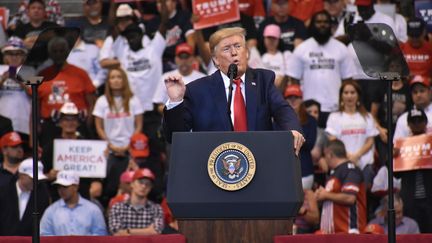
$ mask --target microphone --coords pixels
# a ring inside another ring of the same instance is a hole
[[[230,80],[228,96],[227,110],[229,119],[230,121],[232,130],[234,130],[233,121],[232,123],[231,114],[231,105],[232,99],[233,83],[233,79],[235,79],[236,78],[238,69],[236,64],[230,64],[228,68],[228,70],[227,74]]]

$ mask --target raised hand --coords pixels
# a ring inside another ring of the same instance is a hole
[[[186,90],[186,87],[181,77],[179,76],[170,76],[165,79],[165,85],[167,89],[167,93],[169,98],[171,102],[177,102],[182,101]]]

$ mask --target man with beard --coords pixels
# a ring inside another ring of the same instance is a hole
[[[24,154],[22,146],[23,142],[20,136],[17,132],[9,132],[1,137],[0,144],[4,158],[0,166],[0,187],[8,185],[13,179],[15,182],[18,177],[18,169],[20,164],[23,159]]]
[[[346,46],[342,43],[331,37],[331,25],[330,23],[331,17],[327,11],[322,11],[317,13],[313,16],[309,27],[310,37],[296,48],[288,62],[288,66],[287,75],[296,83],[303,79],[303,100],[313,99],[317,101],[321,104],[321,111],[319,123],[320,127],[325,127],[326,121],[330,112],[338,110],[338,94],[341,82],[350,79],[354,72],[354,67]]]

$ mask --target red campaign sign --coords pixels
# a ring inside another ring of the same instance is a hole
[[[393,163],[394,171],[407,171],[421,169],[432,169],[432,135],[425,134],[423,135],[414,136],[396,140],[394,147],[399,150],[399,156],[395,157]]]
[[[5,30],[7,29],[7,27],[9,16],[9,11],[8,9],[4,7],[0,7],[0,23],[2,26],[4,31]]]
[[[240,17],[238,2],[237,0],[192,0],[193,9],[193,13],[200,17],[198,22],[194,23],[194,29],[201,29],[218,25],[231,22],[238,21]]]

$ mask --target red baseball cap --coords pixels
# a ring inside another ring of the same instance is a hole
[[[151,170],[147,168],[142,168],[144,169],[140,169],[136,170],[133,176],[132,181],[134,181],[138,179],[147,178],[153,181],[155,180],[155,176]]]
[[[356,0],[355,3],[357,6],[368,6],[372,5],[372,0]]]
[[[0,143],[0,147],[8,146],[9,147],[16,146],[22,144],[23,142],[20,136],[17,132],[11,132],[4,134],[1,138]]]
[[[184,53],[191,55],[193,55],[193,51],[192,47],[188,44],[187,43],[183,43],[178,45],[177,46],[175,52],[176,56]]]
[[[430,87],[430,78],[426,76],[420,75],[415,75],[410,81],[410,83],[409,81],[410,86],[414,86],[413,85],[418,83],[423,85],[427,87]]]
[[[145,134],[141,133],[136,133],[131,137],[130,144],[130,152],[132,157],[135,158],[144,158],[149,156],[150,151],[148,143],[148,138]]]
[[[121,175],[120,178],[120,182],[125,183],[131,183],[133,179],[132,179],[135,172],[136,171],[129,170],[128,171],[124,171]]]
[[[299,85],[295,84],[291,85],[288,85],[285,90],[284,95],[285,99],[286,98],[290,96],[302,97],[302,91]]]

